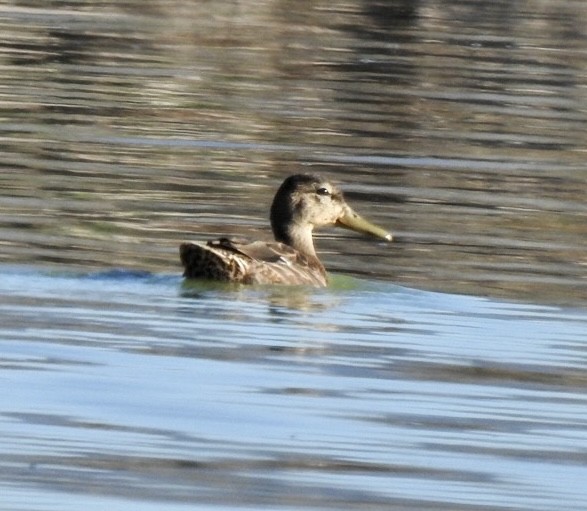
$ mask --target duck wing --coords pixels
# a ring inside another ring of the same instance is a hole
[[[188,278],[200,278],[249,284],[280,284],[326,286],[326,276],[324,268],[317,258],[308,258],[288,245],[277,242],[268,243],[260,241],[249,243],[238,240],[226,238],[221,238],[204,244],[195,242],[183,243],[180,247],[180,256],[184,269],[184,276]]]
[[[257,241],[248,243],[238,240],[227,238],[222,238],[218,240],[208,242],[207,245],[241,254],[257,261],[271,263],[276,263],[283,259],[293,262],[298,260],[300,254],[294,249],[288,245],[278,242],[269,242]]]

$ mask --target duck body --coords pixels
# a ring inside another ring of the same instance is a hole
[[[315,251],[312,236],[314,227],[336,225],[372,235],[391,242],[391,234],[363,219],[347,205],[339,189],[319,176],[307,174],[297,174],[287,178],[278,190],[271,206],[270,218],[275,242],[257,241],[250,243],[224,238],[205,243],[187,242],[180,245],[180,258],[184,268],[184,277],[191,279],[204,279],[247,284],[277,284],[327,286],[327,274]]]
[[[308,285],[321,287],[327,285],[326,270],[317,258],[308,258],[285,243],[256,241],[251,243],[244,243],[225,238],[204,243],[190,242],[180,245],[180,257],[185,269],[184,277],[191,279],[203,279],[246,284],[285,284]]]

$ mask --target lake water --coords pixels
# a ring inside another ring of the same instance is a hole
[[[67,2],[31,0],[0,5],[0,385],[0,509],[6,510],[313,509],[519,511],[587,509],[587,171],[587,4],[579,1],[230,1]],[[318,251],[333,279],[329,289],[184,285],[177,253],[180,241],[233,235],[269,239],[267,213],[274,191],[286,175],[302,171],[322,173],[341,183],[351,206],[394,233],[396,241],[389,246],[345,231],[326,230],[316,236]]]

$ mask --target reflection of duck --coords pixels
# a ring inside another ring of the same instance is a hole
[[[186,278],[199,278],[250,284],[280,284],[326,286],[327,282],[325,269],[315,252],[312,236],[313,228],[329,225],[336,225],[391,241],[392,237],[390,233],[362,218],[347,205],[340,190],[327,181],[316,175],[299,174],[288,177],[277,191],[271,207],[270,218],[275,242],[267,243],[258,241],[247,244],[224,238],[203,244],[190,242],[180,245],[180,256]]]

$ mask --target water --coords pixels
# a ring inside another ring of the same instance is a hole
[[[542,510],[587,508],[587,421],[585,392],[587,175],[584,169],[587,83],[585,35],[587,4],[571,1],[482,1],[208,2],[150,1],[116,3],[32,1],[0,5],[0,248],[0,474],[0,508],[9,510],[148,509],[295,509]],[[276,187],[287,174],[300,171],[321,172],[342,183],[350,203],[365,216],[395,232],[396,241],[388,246],[346,232],[324,231],[317,238],[318,252],[334,279],[328,289],[245,288],[182,283],[177,252],[180,241],[228,235],[267,237],[267,211]]]
[[[293,295],[273,288],[226,290],[198,284],[184,290],[178,277],[120,272],[57,275],[16,269],[2,275],[1,333],[4,392],[0,400],[3,501],[5,509],[73,509],[83,504],[121,508],[157,503],[170,507],[186,504],[232,508],[263,506],[325,509],[368,506],[373,508],[476,509],[481,502],[489,509],[548,509],[562,501],[571,509],[581,509],[587,500],[584,484],[587,456],[584,339],[587,317],[583,312],[432,293],[350,279],[337,279],[331,290],[298,289]]]

